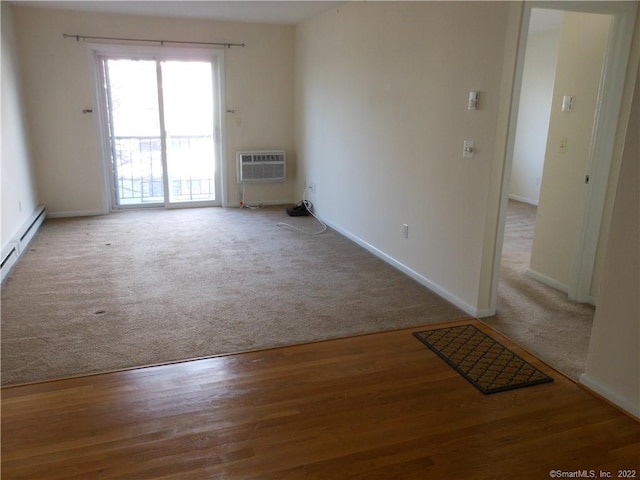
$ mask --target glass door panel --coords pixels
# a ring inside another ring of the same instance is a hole
[[[215,134],[220,116],[218,85],[218,60],[177,60],[172,58],[150,57],[144,60],[137,59],[101,57],[107,103],[108,136],[111,150],[110,169],[112,176],[114,203],[115,207],[204,203],[208,205],[221,205],[221,179],[217,169],[220,146]]]
[[[158,99],[156,60],[133,60],[109,59],[104,62],[104,66],[109,112],[109,124],[115,196],[115,202],[117,206],[163,204],[165,196],[163,177],[164,173],[161,144],[161,132]]]
[[[216,163],[214,143],[214,90],[211,62],[191,61],[161,61],[164,122],[166,138],[167,158],[168,203],[216,201]]]

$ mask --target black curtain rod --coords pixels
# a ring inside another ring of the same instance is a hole
[[[63,38],[75,38],[79,43],[80,39],[99,40],[123,41],[140,42],[149,42],[158,43],[163,46],[165,43],[178,44],[205,45],[223,46],[227,48],[236,47],[245,47],[245,44],[212,42],[183,41],[173,40],[163,40],[149,39],[129,38],[107,37],[89,36],[63,33]]]

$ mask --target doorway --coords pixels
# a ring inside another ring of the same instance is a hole
[[[558,58],[564,15],[564,11],[535,8],[531,10],[523,67],[510,179],[508,185],[508,195],[497,307],[503,313],[512,304],[511,297],[517,297],[522,285],[530,281],[526,276],[529,270],[545,160]]]
[[[595,106],[595,122],[592,115],[590,124],[582,127],[581,131],[590,134],[585,142],[561,142],[559,138],[549,138],[547,144],[549,150],[561,155],[560,149],[578,147],[587,151],[582,156],[587,165],[581,170],[574,169],[576,176],[572,189],[580,189],[579,210],[573,222],[574,232],[562,239],[564,243],[574,242],[574,254],[565,254],[564,261],[570,262],[570,271],[566,289],[571,299],[580,302],[589,302],[590,290],[599,255],[606,245],[606,235],[601,238],[601,226],[606,226],[607,220],[605,207],[615,191],[615,177],[610,180],[609,171],[613,168],[614,173],[620,160],[619,152],[614,147],[619,115],[622,107],[623,93],[637,9],[636,2],[527,2],[523,7],[522,26],[516,64],[516,78],[512,94],[512,108],[508,129],[505,162],[501,169],[502,179],[500,189],[495,247],[487,299],[488,308],[482,310],[485,317],[496,313],[496,308],[509,190],[509,181],[512,171],[517,119],[526,45],[531,14],[534,8],[569,12],[598,14],[610,17],[610,28],[605,50],[605,59]],[[554,92],[554,101],[560,100],[557,110],[562,114],[562,100],[565,95],[572,96],[572,91]],[[577,113],[579,107],[575,102],[573,113]]]
[[[510,199],[529,201],[537,207],[534,232],[531,244],[530,261],[526,273],[538,281],[571,295],[571,285],[577,280],[571,277],[572,264],[577,262],[579,231],[589,187],[585,181],[591,168],[588,159],[592,156],[593,134],[598,114],[598,103],[602,90],[602,80],[610,31],[613,16],[606,14],[549,10],[534,8],[531,12],[521,84],[521,89],[509,191]],[[595,305],[599,271],[585,272],[589,285],[588,300]],[[593,158],[592,162],[598,162],[602,159]]]
[[[217,206],[222,205],[220,125],[221,120],[219,59],[215,55],[209,58],[185,58],[166,54],[147,56],[108,53],[97,55],[104,101],[104,137],[108,144],[107,167],[111,207],[115,209],[152,207]]]
[[[533,8],[604,15],[610,17],[610,27],[606,45],[605,58],[595,105],[595,120],[592,114],[590,125],[582,127],[582,132],[589,135],[584,142],[572,142],[573,133],[568,134],[569,143],[560,141],[564,135],[558,131],[549,132],[545,154],[552,152],[560,163],[572,147],[586,148],[586,152],[580,155],[585,162],[582,168],[573,168],[577,178],[575,188],[581,188],[578,203],[580,208],[574,220],[578,225],[573,234],[562,239],[575,243],[575,252],[564,256],[572,263],[564,296],[574,300],[573,305],[586,308],[583,318],[586,323],[593,313],[588,310],[590,306],[580,302],[588,302],[598,248],[603,248],[607,237],[600,238],[600,227],[608,221],[603,216],[606,197],[615,191],[615,178],[609,183],[609,170],[619,162],[619,156],[613,149],[627,68],[637,6],[618,2],[593,4],[564,2],[550,4],[546,2],[532,2],[524,6],[523,25],[516,69],[518,73],[513,92],[513,107],[508,136],[507,153],[502,174],[499,215],[489,306],[486,317],[496,313],[502,257],[506,246],[505,234],[508,214],[509,179],[513,171],[517,118],[519,112],[522,77],[529,24]],[[542,345],[548,355],[539,354],[555,365],[565,352],[572,352],[572,360],[576,358],[567,340],[573,341],[580,335],[583,354],[586,359],[590,334],[581,335],[582,329],[573,322],[578,316],[566,316],[562,309],[553,313],[555,334],[545,325],[524,321],[532,318],[537,308],[549,310],[561,302],[548,298],[548,294],[561,293],[538,282],[532,282],[535,288],[528,293],[529,307],[517,306],[524,315],[508,315],[515,323],[502,330],[534,352]],[[578,94],[564,90],[554,92],[555,110],[568,121],[570,112],[562,112],[562,100],[565,95],[575,95],[574,100],[578,101]],[[552,183],[558,180],[545,172],[541,179],[543,186],[548,177]],[[584,370],[581,365],[573,365],[577,375]],[[560,201],[555,208],[564,207]],[[574,114],[579,107],[574,103]],[[555,202],[548,202],[553,209]],[[589,174],[589,183],[584,181]]]

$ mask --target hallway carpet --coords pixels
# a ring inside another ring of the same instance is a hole
[[[575,380],[584,372],[595,308],[591,305],[578,303],[568,299],[566,294],[545,285],[526,275],[529,265],[535,225],[536,206],[510,200],[507,218],[497,304],[497,314],[493,317],[482,319],[487,323]]]

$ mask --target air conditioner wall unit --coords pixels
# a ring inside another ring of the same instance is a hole
[[[286,177],[286,156],[284,151],[263,150],[257,151],[247,151],[237,152],[238,183],[245,183],[272,182],[284,181]]]

